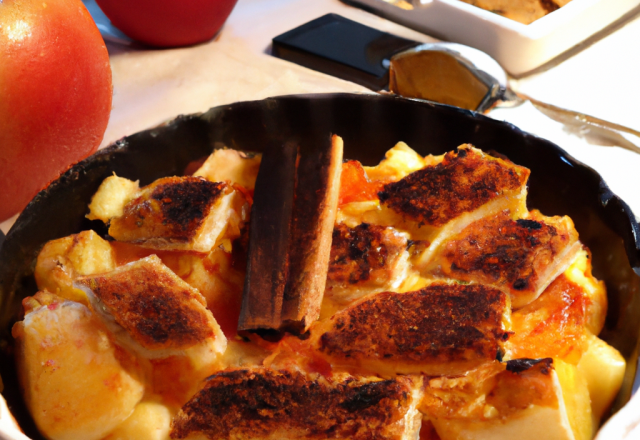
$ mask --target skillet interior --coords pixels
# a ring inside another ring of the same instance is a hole
[[[485,151],[496,151],[530,170],[528,207],[540,209],[545,215],[569,215],[574,221],[581,239],[593,252],[594,275],[606,282],[609,298],[609,309],[605,326],[601,337],[621,351],[628,363],[625,381],[614,406],[616,411],[629,399],[635,378],[640,316],[640,231],[628,206],[611,192],[596,172],[578,162],[552,143],[525,133],[514,127],[472,112],[452,107],[413,101],[397,97],[374,95],[329,94],[288,96],[216,107],[201,115],[182,116],[162,126],[127,137],[73,167],[34,199],[19,218],[0,250],[0,369],[5,385],[5,396],[26,433],[33,438],[41,438],[21,402],[11,355],[10,326],[19,316],[21,299],[36,292],[32,274],[34,258],[46,241],[91,228],[104,235],[106,231],[101,222],[91,222],[84,218],[90,198],[104,178],[115,172],[120,176],[139,180],[143,186],[162,176],[182,174],[190,162],[206,156],[215,148],[226,146],[240,150],[260,151],[270,143],[299,142],[303,147],[335,133],[344,138],[346,158],[357,159],[368,165],[375,165],[396,142],[402,140],[421,154],[441,154],[469,141]]]

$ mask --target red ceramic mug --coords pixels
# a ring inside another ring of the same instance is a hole
[[[214,37],[221,28],[235,6],[237,0],[189,0],[185,1],[173,0],[95,0],[98,5],[115,26],[128,36],[133,39],[151,46],[160,47],[174,47],[191,45],[207,41]]]

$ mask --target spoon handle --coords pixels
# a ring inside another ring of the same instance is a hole
[[[542,102],[521,93],[516,93],[519,99],[528,100],[540,111],[550,118],[562,123],[574,129],[574,133],[602,145],[614,145],[634,152],[640,154],[640,132],[630,128],[608,121],[578,112],[566,109]]]

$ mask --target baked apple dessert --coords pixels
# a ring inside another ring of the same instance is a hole
[[[92,199],[87,216],[107,223],[107,237],[88,230],[47,242],[36,259],[35,276],[40,292],[23,300],[24,318],[13,326],[18,368],[25,401],[41,433],[51,440],[182,439],[362,439],[433,440],[532,439],[590,440],[621,385],[625,363],[619,352],[598,338],[607,311],[606,287],[591,274],[591,256],[568,217],[546,215],[526,207],[528,169],[465,144],[441,156],[422,157],[402,142],[394,146],[376,167],[342,159],[342,141],[336,135],[315,150],[292,145],[266,149],[263,155],[224,149],[215,151],[194,175],[166,177],[145,186],[114,175],[105,180]]]

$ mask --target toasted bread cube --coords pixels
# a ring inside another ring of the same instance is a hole
[[[207,254],[191,252],[158,251],[127,243],[112,241],[110,243],[114,253],[117,264],[121,266],[155,254],[161,259],[164,264],[187,283],[201,293],[213,315],[228,339],[232,339],[236,334],[244,280],[244,272],[243,267],[238,267],[238,257],[224,250],[223,246],[218,246]],[[238,243],[233,244],[237,245],[243,247]]]
[[[106,178],[102,183],[92,198],[89,208],[89,213],[86,217],[91,220],[100,220],[107,224],[112,218],[122,216],[124,207],[129,201],[135,198],[139,190],[138,181],[132,181],[128,179],[119,177],[115,175]]]
[[[84,305],[46,294],[44,304],[38,305],[42,294],[37,294],[29,303],[28,311],[24,319],[14,325],[12,333],[16,341],[18,370],[26,404],[40,431],[48,438],[55,440],[73,440],[78,439],[97,440],[102,438],[131,415],[144,393],[144,386],[138,377],[135,360],[112,343],[107,330],[97,317]]]
[[[66,237],[50,241],[45,245],[38,255],[36,262],[35,275],[39,290],[47,290],[67,299],[87,304],[86,296],[83,291],[72,286],[73,282],[77,277],[82,276],[107,272],[115,269],[115,263],[112,251],[108,242],[100,237],[94,231],[90,230]]]
[[[364,167],[371,186],[382,186],[376,197],[342,204],[337,221],[353,227],[361,223],[389,226],[410,233],[412,240],[423,242],[426,250],[418,261],[422,267],[427,265],[441,244],[445,243],[450,236],[459,232],[472,222],[508,209],[516,217],[526,214],[526,184],[530,172],[526,168],[515,165],[508,161],[488,155],[468,144],[461,145],[456,150],[440,156],[421,157],[407,146],[401,143],[387,152],[386,158],[377,167]]]
[[[501,159],[490,156],[467,144],[459,147],[455,150],[444,155],[441,162],[414,172],[399,181],[388,184],[379,195],[381,202],[397,213],[412,220],[417,224],[434,227],[440,227],[465,214],[473,211],[491,201],[505,197],[515,197],[519,203],[529,175],[529,170]]]
[[[157,251],[126,243],[113,241],[111,245],[119,265],[123,265],[156,254],[167,267],[191,286],[199,291],[206,300],[207,308],[211,311],[227,338],[231,339],[236,335],[239,311],[242,299],[242,292],[245,274],[242,267],[237,267],[237,258],[220,246],[215,248],[207,254],[190,252]]]
[[[392,290],[397,289],[406,277],[409,269],[406,234],[399,233],[392,228],[363,223],[354,228],[350,228],[343,224],[338,224],[334,227],[331,248],[325,298],[341,304],[347,304],[369,293]]]
[[[451,237],[434,256],[432,263],[422,271],[435,276],[469,282],[477,282],[489,285],[502,290],[509,294],[513,308],[519,308],[535,300],[556,277],[570,266],[582,246],[578,240],[578,234],[571,220],[567,217],[545,217],[535,210],[525,219],[513,219],[510,211],[504,211],[495,216],[479,220],[469,225],[458,234]]]
[[[226,339],[211,313],[206,307],[206,301],[202,295],[167,268],[157,256],[153,255],[120,267],[111,272],[102,275],[79,278],[74,285],[84,290],[93,307],[121,344],[147,358],[154,359],[186,355],[197,365],[203,367],[212,363],[226,349]]]
[[[429,379],[420,409],[432,421],[441,440],[504,440],[516,438],[524,440],[536,440],[541,438],[552,440],[590,440],[593,430],[588,391],[584,380],[573,365],[547,358],[539,360],[523,359],[510,361],[498,367],[493,366],[468,373],[467,377]],[[500,367],[506,368],[499,372]]]
[[[109,234],[118,241],[140,244],[144,247],[163,250],[192,250],[200,252],[208,252],[222,241],[228,228],[236,234],[245,219],[244,205],[245,201],[243,196],[226,183],[216,183],[197,177],[169,177],[160,179],[142,189],[138,196],[125,205],[122,216],[113,218],[110,223]]]
[[[477,220],[494,216],[503,211],[508,211],[513,219],[527,215],[526,200],[527,190],[526,186],[530,171],[507,160],[488,155],[468,144],[463,144],[453,151],[440,156],[429,156],[422,158],[407,147],[401,148],[396,147],[388,152],[387,158],[376,167],[365,167],[366,177],[372,179],[370,186],[382,185],[382,190],[377,193],[378,198],[362,199],[342,204],[336,220],[352,228],[362,223],[391,227],[409,234],[411,241],[416,244],[416,254],[412,261],[416,268],[426,272],[435,256],[449,239]]]
[[[361,369],[388,376],[399,374],[453,375],[462,373],[495,359],[508,336],[510,308],[507,296],[501,291],[480,285],[466,285],[439,282],[431,284],[418,291],[403,293],[384,292],[368,296],[324,321],[319,322],[312,327],[310,342],[320,352],[327,356],[334,366],[355,366]]]
[[[526,211],[526,184],[530,173],[528,169],[515,165],[508,161],[488,155],[470,145],[466,144],[442,156],[430,158],[433,163],[408,175],[396,182],[389,183],[378,193],[381,206],[379,210],[363,214],[363,220],[376,224],[391,225],[410,233],[413,240],[423,241],[428,245],[418,261],[420,267],[426,267],[440,247],[450,236],[458,233],[473,221],[492,216],[506,209],[514,215],[523,215]]]
[[[213,182],[228,182],[238,184],[249,190],[253,190],[261,162],[262,155],[258,154],[250,155],[240,151],[225,148],[215,150],[207,159],[204,163],[192,176],[203,177]]]
[[[353,440],[380,439],[417,440],[421,423],[421,416],[416,408],[422,396],[422,377],[400,377],[389,380],[348,376],[329,379],[319,376],[308,376],[295,370],[278,371],[262,368],[255,369],[223,371],[207,379],[202,389],[185,405],[174,419],[171,432],[171,439],[201,439],[214,440],[221,439],[256,440],[349,439]]]

